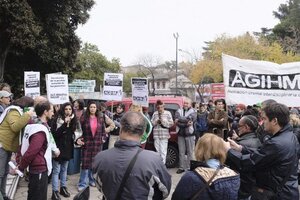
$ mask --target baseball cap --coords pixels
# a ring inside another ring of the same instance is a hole
[[[12,94],[4,90],[3,90],[1,91],[0,92],[0,98],[6,97],[10,97]]]

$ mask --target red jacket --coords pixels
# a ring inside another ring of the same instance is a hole
[[[37,132],[30,137],[29,142],[29,146],[27,150],[21,158],[21,160],[18,168],[22,171],[29,166],[29,172],[33,174],[41,173],[47,171],[47,164],[44,155],[46,151],[47,147],[47,141],[46,136],[44,132]]]

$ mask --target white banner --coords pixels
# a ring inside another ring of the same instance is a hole
[[[93,92],[95,91],[96,81],[94,80],[87,80],[79,79],[75,79],[71,82],[73,83],[69,83],[69,92],[71,93],[88,92]]]
[[[34,99],[35,97],[40,96],[40,72],[24,72],[24,90],[25,96],[28,96]]]
[[[148,79],[146,78],[133,78],[131,79],[132,91],[132,104],[139,105],[146,107],[148,107]]]
[[[104,78],[103,95],[103,99],[108,100],[116,100],[121,101],[123,96],[123,74],[113,73],[104,73]]]
[[[48,100],[53,104],[61,104],[65,103],[69,101],[68,81],[68,75],[58,74],[46,74],[46,80],[47,96]]]
[[[300,62],[286,63],[280,65],[275,63],[264,61],[245,60],[223,54],[222,56],[223,64],[223,71],[225,90],[226,102],[229,104],[243,103],[247,105],[252,105],[268,99],[273,99],[290,107],[296,107],[300,106]]]

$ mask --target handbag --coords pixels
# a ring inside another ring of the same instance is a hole
[[[90,195],[90,190],[88,185],[87,187],[86,187],[77,194],[74,196],[73,200],[88,200]]]
[[[216,176],[220,170],[220,168],[219,166],[212,176],[207,182],[204,187],[203,187],[193,195],[190,199],[191,200],[196,200],[201,193],[207,188],[209,188],[209,184],[210,185],[212,181]]]

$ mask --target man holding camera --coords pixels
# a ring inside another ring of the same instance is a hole
[[[168,140],[170,137],[169,132],[169,128],[174,124],[171,113],[169,111],[165,110],[164,109],[164,104],[161,100],[157,100],[156,105],[156,109],[158,110],[153,113],[151,121],[153,125],[153,131],[154,145],[156,150],[160,155],[162,158],[164,164],[166,163],[166,159],[168,144]]]
[[[194,160],[194,152],[195,140],[193,124],[197,117],[197,113],[194,111],[196,110],[191,107],[191,100],[185,97],[184,101],[183,108],[178,109],[175,114],[175,117],[176,131],[178,135],[179,158],[179,168],[176,173],[181,174],[179,173],[183,173],[186,169],[188,169],[190,164],[190,160]],[[187,153],[187,162],[185,166],[185,163],[185,153]]]

